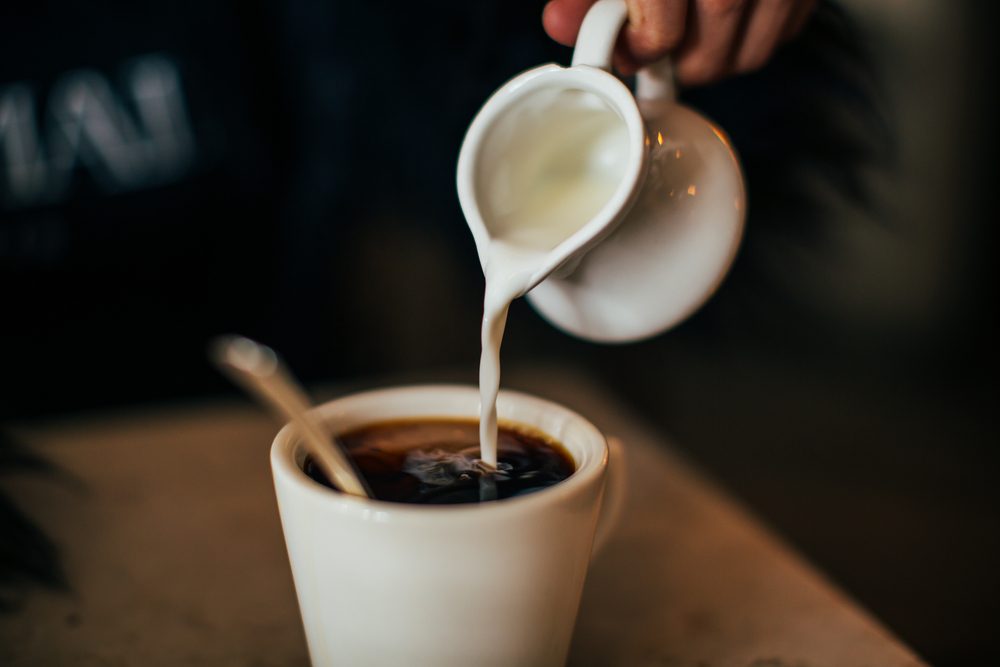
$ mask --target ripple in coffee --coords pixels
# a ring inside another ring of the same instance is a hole
[[[537,431],[502,425],[499,431],[497,468],[493,471],[479,460],[479,434],[477,421],[430,419],[390,421],[371,425],[342,434],[338,438],[377,499],[395,502],[427,504],[474,503],[520,496],[544,489],[569,477],[575,471],[572,459],[558,442]],[[303,470],[315,481],[333,488],[313,461],[307,457]]]

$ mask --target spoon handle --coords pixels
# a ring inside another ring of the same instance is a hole
[[[219,339],[213,344],[212,359],[223,372],[263,403],[294,424],[310,454],[324,474],[344,493],[364,497],[371,497],[366,486],[353,467],[342,449],[336,442],[328,428],[310,412],[310,403],[304,391],[272,349],[241,336],[231,336]]]

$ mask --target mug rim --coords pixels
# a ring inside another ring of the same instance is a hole
[[[578,413],[560,404],[524,392],[502,389],[498,397],[498,411],[500,402],[534,406],[557,414],[583,428],[586,438],[597,444],[588,446],[584,457],[578,457],[573,448],[545,431],[542,427],[523,420],[506,418],[500,414],[500,420],[531,427],[555,439],[573,460],[575,469],[569,477],[553,485],[530,494],[481,503],[437,504],[404,503],[349,495],[325,486],[310,478],[296,462],[296,455],[303,448],[292,423],[285,424],[275,436],[270,451],[272,473],[276,486],[281,481],[310,496],[316,501],[341,514],[354,514],[365,520],[388,521],[393,517],[446,518],[486,512],[492,515],[529,510],[533,505],[557,503],[582,491],[601,477],[607,468],[609,452],[606,437],[595,425]],[[358,409],[352,403],[360,404],[398,399],[405,396],[430,392],[441,394],[443,400],[447,395],[479,398],[479,388],[473,385],[451,384],[417,384],[394,386],[351,393],[320,404],[311,410],[321,419],[328,419],[338,409]],[[478,414],[473,414],[445,405],[439,414],[422,414],[401,410],[392,416],[374,417],[366,422],[372,424],[394,419],[421,418],[478,418]]]

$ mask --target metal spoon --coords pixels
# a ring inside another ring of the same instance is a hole
[[[311,405],[302,387],[293,377],[273,349],[242,336],[233,335],[218,338],[211,344],[210,357],[222,372],[262,403],[295,424],[310,455],[328,479],[343,493],[364,497],[372,497],[366,485],[354,469],[340,445],[326,426],[309,412]]]

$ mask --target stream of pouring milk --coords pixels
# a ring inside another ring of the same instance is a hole
[[[498,431],[496,402],[500,383],[500,349],[510,304],[526,291],[530,277],[547,253],[527,251],[500,241],[494,241],[490,247],[485,270],[486,282],[481,338],[482,346],[479,376],[480,384],[480,458],[486,465],[495,468],[497,464],[497,445]]]
[[[486,281],[482,327],[482,353],[480,367],[480,454],[484,464],[495,468],[497,462],[497,399],[500,382],[500,350],[509,308],[513,300],[526,293],[536,272],[544,266],[553,250],[589,222],[611,197],[621,181],[624,156],[621,148],[627,145],[622,120],[610,109],[589,107],[552,115],[518,137],[507,170],[497,170],[507,187],[493,197],[494,205],[483,207],[484,222],[491,235],[484,268]]]

